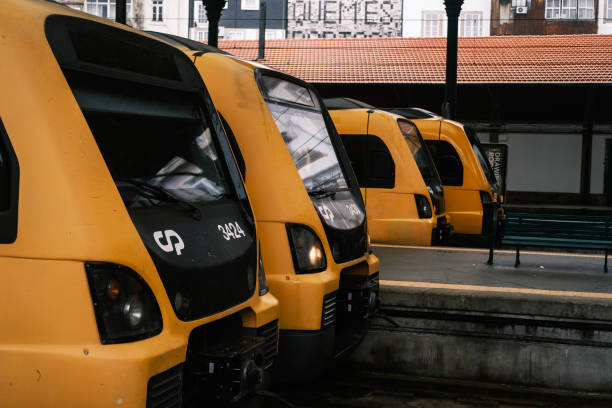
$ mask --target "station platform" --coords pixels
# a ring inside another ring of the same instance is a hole
[[[369,333],[350,358],[349,366],[366,371],[487,384],[499,384],[592,395],[612,402],[612,310],[612,274],[603,274],[603,255],[549,252],[521,251],[521,266],[514,268],[515,251],[496,250],[494,265],[487,265],[488,250],[467,248],[405,247],[386,245],[373,245],[373,250],[380,260],[380,315],[372,317]]]
[[[521,250],[521,264],[518,268],[514,267],[515,250],[495,250],[494,265],[487,265],[488,249],[401,246],[374,244],[373,251],[380,258],[381,279],[385,285],[407,285],[399,282],[410,282],[414,286],[464,289],[552,295],[556,292],[565,292],[558,295],[569,296],[612,298],[612,274],[603,274],[604,255],[588,253],[565,253]],[[518,290],[512,291],[499,288],[513,288]],[[460,287],[452,285],[464,285]]]

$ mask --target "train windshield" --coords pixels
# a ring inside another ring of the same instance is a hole
[[[488,181],[493,193],[498,193],[499,188],[498,183],[490,164],[486,157],[481,145],[478,137],[473,129],[467,126],[464,128],[470,144]]]
[[[400,129],[409,148],[412,153],[416,163],[425,182],[428,187],[434,190],[437,195],[442,191],[442,184],[434,163],[427,149],[417,128],[410,122],[403,120],[398,120],[398,124]]]
[[[326,192],[331,192],[348,189],[348,185],[325,123],[320,104],[307,88],[295,83],[275,77],[267,76],[261,76],[260,85],[269,109],[297,168],[306,188],[309,193]]]
[[[90,114],[86,117],[111,173],[127,206],[132,207],[158,206],[166,201],[176,201],[199,204],[218,200],[229,195],[231,190],[227,181],[223,165],[213,141],[210,129],[203,120],[168,120],[160,118],[123,115],[115,116]]]

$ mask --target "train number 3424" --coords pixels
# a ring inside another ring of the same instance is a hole
[[[219,224],[217,227],[220,232],[225,240],[238,239],[247,236],[243,230],[237,222],[231,222],[224,224]]]

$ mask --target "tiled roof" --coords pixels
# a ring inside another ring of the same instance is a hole
[[[446,38],[381,38],[377,39],[299,39],[266,41],[266,57],[262,63],[307,81],[318,83],[445,83]],[[459,39],[458,62],[458,83],[612,83],[612,35],[565,35],[561,36],[500,36]],[[257,57],[258,41],[221,41],[219,47],[241,58],[253,60]]]

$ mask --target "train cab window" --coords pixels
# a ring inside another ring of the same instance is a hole
[[[5,211],[9,208],[10,196],[10,169],[9,167],[7,150],[5,145],[4,140],[0,144],[0,211]]]
[[[468,126],[465,126],[464,129],[474,152],[484,173],[486,178],[490,185],[491,189],[495,192],[499,191],[499,186],[490,163],[485,157],[486,156],[482,149],[480,141],[474,129]]]
[[[217,112],[220,118],[230,145],[232,149],[240,172],[244,180],[246,181],[246,166],[244,158],[237,142],[234,134],[231,128],[221,113]]]
[[[385,143],[379,138],[373,135],[353,135],[343,134],[341,137],[359,183],[360,187],[365,188],[393,188],[395,181],[395,165],[391,155]]]
[[[334,147],[317,98],[312,95],[309,89],[297,83],[273,76],[262,75],[259,80],[260,88],[269,108],[270,112],[289,151],[300,176],[308,192],[312,193],[324,191],[337,191],[347,189],[348,185]]]
[[[0,243],[11,243],[15,241],[17,232],[17,207],[18,199],[19,169],[17,159],[13,150],[9,139],[1,120],[0,121]]]
[[[179,122],[150,117],[145,120],[127,115],[96,115],[86,111],[86,118],[120,192],[128,208],[158,206],[158,197],[152,200],[148,190],[143,190],[140,182],[161,187],[166,191],[171,192],[172,196],[193,204],[201,204],[226,197],[230,191],[218,153],[209,128],[198,121]],[[167,143],[170,136],[174,143]]]
[[[440,140],[427,140],[426,143],[435,163],[443,185],[452,186],[461,186],[463,183],[463,166],[460,158],[454,147],[448,142]]]
[[[364,135],[348,135],[344,134],[340,136],[343,143],[359,185],[363,187],[366,182],[366,173],[364,155],[363,147],[364,141]]]
[[[174,50],[160,42],[135,36],[121,36],[119,32],[98,24],[57,16],[47,20],[48,38],[111,173],[128,208],[157,206],[161,197],[159,192],[151,193],[156,188],[169,192],[173,198],[196,204],[219,200],[232,194],[229,174],[223,163],[223,157],[212,129],[206,118],[199,95],[200,84],[187,60],[175,58]],[[96,48],[93,44],[110,37],[105,49]]]
[[[395,179],[395,164],[387,147],[381,139],[373,135],[366,135],[367,166],[368,172],[368,187],[377,188],[393,188]]]
[[[404,120],[398,120],[398,125],[411,152],[422,176],[425,182],[429,186],[437,185],[440,186],[441,181],[432,158],[416,126],[411,122]]]

